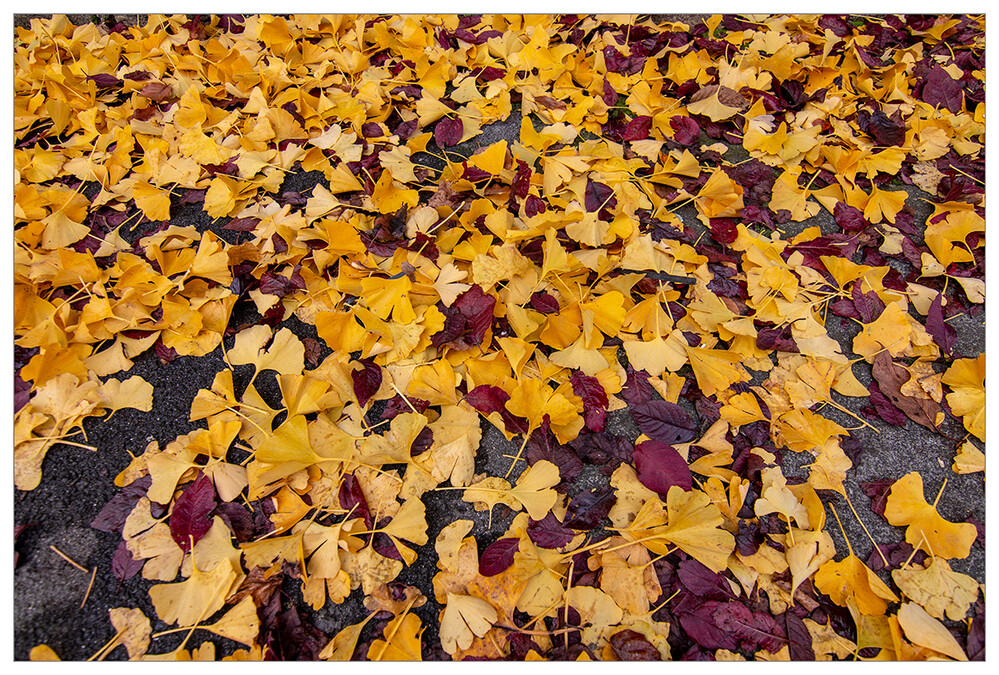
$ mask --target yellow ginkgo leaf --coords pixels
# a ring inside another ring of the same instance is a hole
[[[849,602],[853,602],[861,613],[867,615],[883,615],[887,609],[889,602],[894,602],[899,599],[884,582],[858,558],[852,552],[840,562],[829,561],[820,566],[813,577],[815,588],[828,596],[838,605],[847,607]]]
[[[239,577],[230,560],[224,560],[208,573],[194,567],[191,577],[183,582],[153,585],[148,593],[159,618],[169,624],[177,624],[182,627],[192,626],[215,613],[223,606],[233,583]]]
[[[977,528],[969,523],[953,523],[942,518],[938,513],[935,506],[925,502],[922,476],[916,472],[910,472],[893,484],[886,502],[885,517],[893,526],[907,526],[905,538],[910,545],[931,555],[949,559],[962,559],[967,557],[977,536]]]
[[[968,658],[958,642],[942,623],[931,616],[916,603],[909,602],[902,604],[897,615],[898,623],[908,640],[914,644],[940,653],[959,661],[967,661]]]
[[[423,631],[422,623],[417,615],[410,613],[406,613],[389,621],[384,630],[383,639],[373,641],[368,649],[368,659],[374,661],[422,661],[421,635]]]
[[[441,645],[446,652],[450,654],[466,649],[470,646],[475,636],[483,637],[497,619],[497,613],[494,607],[485,600],[472,596],[447,592],[446,605],[441,617],[440,628]]]
[[[924,569],[916,564],[910,568],[903,568],[892,571],[892,577],[899,589],[909,598],[921,606],[932,616],[943,621],[945,617],[955,622],[964,619],[970,606],[978,597],[979,585],[972,577],[953,571],[947,561],[941,558],[932,558]]]

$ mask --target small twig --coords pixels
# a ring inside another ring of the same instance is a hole
[[[81,601],[80,610],[84,607],[88,599],[92,589],[95,579],[96,575],[97,567],[95,566],[92,571],[90,582],[88,586],[87,590],[82,602]]]
[[[91,571],[87,569],[73,560],[54,546],[55,545],[50,545],[50,549],[74,567],[81,571],[86,572]]]

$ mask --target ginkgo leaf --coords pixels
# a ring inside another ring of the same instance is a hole
[[[893,525],[907,527],[905,537],[907,542],[915,548],[923,550],[929,554],[949,559],[967,557],[977,536],[977,531],[974,525],[967,523],[953,523],[942,518],[938,513],[935,506],[927,503],[924,496],[922,475],[911,471],[893,484],[885,505],[885,518]]]
[[[150,621],[140,609],[132,608],[113,608],[109,612],[111,622],[117,632],[115,644],[125,645],[130,661],[139,658],[145,654],[151,642],[152,631]],[[106,647],[108,652],[114,647]]]
[[[902,604],[897,615],[899,624],[905,634],[906,638],[915,644],[940,653],[959,661],[968,661],[967,656],[957,641],[946,628],[943,624],[932,617],[916,603],[907,602]]]
[[[838,562],[830,560],[819,567],[813,578],[816,589],[827,595],[837,604],[845,607],[852,601],[862,614],[879,616],[884,614],[890,602],[895,602],[899,599],[880,578],[858,558],[851,552],[847,557]]]
[[[954,621],[962,620],[966,615],[971,604],[977,599],[979,587],[977,582],[971,577],[952,570],[946,560],[939,558],[932,558],[924,568],[916,566],[894,570],[891,576],[903,594],[921,606],[932,616],[940,620],[947,618]]]
[[[158,616],[168,624],[177,624],[182,627],[194,625],[205,618],[209,617],[222,607],[233,583],[237,578],[237,573],[230,561],[225,560],[206,572],[194,567],[190,578],[182,582],[155,585],[150,588],[149,594]]]
[[[422,624],[417,614],[407,613],[389,621],[384,630],[383,639],[373,641],[368,649],[368,659],[375,661],[422,661],[422,653],[420,637],[423,632]]]
[[[356,624],[351,624],[340,630],[323,649],[318,655],[320,659],[331,661],[350,661],[356,648],[361,632],[367,623],[377,614],[373,612]]]
[[[260,625],[256,607],[251,596],[246,596],[230,610],[218,621],[213,624],[199,626],[222,637],[230,639],[248,646],[252,646],[258,636]]]
[[[496,610],[486,601],[476,597],[448,592],[444,610],[441,617],[440,628],[441,645],[447,653],[453,654],[460,649],[467,649],[471,644],[475,636],[483,637],[497,619]]]

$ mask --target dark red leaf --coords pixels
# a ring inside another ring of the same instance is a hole
[[[878,319],[886,307],[874,290],[865,293],[861,292],[859,283],[854,283],[852,290],[852,295],[855,307],[864,324],[869,324]]]
[[[511,398],[502,388],[492,385],[480,385],[469,391],[464,400],[477,410],[483,413],[502,412],[505,408],[505,403]]]
[[[985,661],[985,617],[982,615],[976,617],[972,620],[967,639],[967,654],[970,661]]]
[[[901,366],[895,364],[888,352],[881,352],[875,359],[872,371],[882,393],[897,407],[901,410],[913,421],[931,430],[936,432],[936,417],[942,410],[939,404],[929,398],[917,398],[901,394],[900,387],[910,380],[909,372]]]
[[[642,140],[648,138],[651,127],[652,119],[650,116],[635,116],[628,124],[622,134],[622,141],[631,141]]]
[[[938,294],[931,304],[927,315],[926,324],[926,329],[934,339],[943,352],[949,356],[953,356],[953,351],[957,338],[957,332],[955,328],[944,321],[942,310],[942,294]]]
[[[613,653],[619,661],[661,661],[662,657],[658,649],[639,632],[629,629],[625,629],[614,634],[609,640]]]
[[[528,462],[532,465],[542,460],[551,462],[558,467],[562,483],[572,483],[579,475],[583,467],[582,461],[571,447],[559,443],[551,431],[546,417],[541,426],[531,434],[526,444],[526,454]]]
[[[656,440],[650,440],[636,446],[633,457],[639,481],[646,487],[661,495],[665,496],[670,488],[675,485],[686,491],[692,490],[692,477],[689,467],[677,450],[670,445]]]
[[[458,349],[466,349],[479,344],[483,341],[485,334],[492,322],[496,298],[483,292],[480,286],[473,284],[469,289],[462,293],[450,307],[445,308],[445,322],[442,329],[431,337],[432,344],[438,348],[449,343]]]
[[[724,649],[754,652],[761,648],[771,653],[776,652],[787,643],[783,630],[774,617],[768,612],[755,612],[741,603],[708,601],[695,610],[680,617],[682,627],[701,646],[710,649]]]
[[[954,79],[940,64],[934,64],[927,76],[922,91],[922,100],[934,106],[941,106],[956,114],[961,112],[964,91],[961,82]]]
[[[381,368],[370,359],[361,359],[358,362],[362,365],[362,369],[352,371],[351,375],[353,383],[353,390],[360,406],[365,406],[372,396],[377,392],[381,385],[383,377]]]
[[[859,486],[866,496],[872,500],[871,509],[873,512],[884,518],[887,497],[890,491],[893,481],[889,480],[879,480],[877,481],[863,481],[859,482]]]
[[[788,640],[790,660],[795,661],[815,661],[815,656],[812,645],[812,637],[801,617],[790,611],[784,613],[785,627]]]
[[[710,225],[711,235],[714,240],[724,245],[728,245],[734,242],[738,238],[737,224],[735,220],[731,218],[711,218]]]
[[[351,517],[359,516],[364,518],[366,527],[370,529],[373,527],[373,520],[364,495],[359,482],[351,472],[344,475],[340,485],[338,496],[340,507],[352,512]]]
[[[552,295],[545,291],[539,291],[532,294],[529,302],[532,309],[547,315],[559,312],[560,306],[558,300]]]
[[[833,212],[834,218],[838,226],[846,232],[857,232],[866,229],[869,225],[868,221],[864,218],[863,213],[860,209],[842,202],[838,202],[835,207]]]
[[[124,540],[119,543],[119,544],[112,558],[111,569],[113,576],[117,579],[123,581],[135,576],[142,568],[145,561],[141,559],[139,560],[134,559]]]
[[[512,565],[514,560],[514,555],[519,549],[519,538],[512,537],[499,539],[487,547],[482,553],[478,572],[483,576],[494,576],[501,573]]]
[[[613,190],[608,185],[588,179],[584,192],[584,205],[587,212],[594,212],[604,208],[612,208],[616,201],[613,196]]]
[[[674,132],[674,140],[678,143],[685,146],[690,145],[700,138],[701,131],[697,122],[692,117],[675,116],[670,119],[670,125]]]
[[[685,589],[697,596],[712,600],[723,600],[736,599],[729,584],[723,576],[712,571],[696,560],[690,559],[680,562],[677,573],[680,582]]]
[[[599,527],[601,522],[606,518],[610,510],[616,502],[617,497],[610,487],[605,487],[596,491],[588,490],[581,492],[571,499],[569,504],[564,522],[566,526],[576,529],[589,530]]]
[[[576,534],[557,519],[553,513],[548,513],[545,518],[540,521],[531,521],[526,531],[532,542],[539,547],[550,549],[557,549],[569,543]]]
[[[530,167],[524,160],[517,159],[517,167],[511,187],[515,196],[522,199],[527,197],[530,188],[532,171]]]
[[[629,408],[633,418],[641,431],[652,439],[667,444],[683,443],[693,441],[697,435],[696,425],[679,405],[664,400],[653,400],[645,403],[633,405]]]
[[[86,77],[88,81],[93,81],[98,89],[116,88],[122,86],[122,81],[111,74],[104,73]]]
[[[540,213],[545,213],[547,209],[547,206],[544,200],[537,196],[533,195],[528,195],[525,200],[524,207],[525,215],[528,217],[532,217]]]
[[[223,226],[223,229],[231,231],[244,232],[253,231],[259,223],[259,219],[250,217],[241,218],[233,219]]]
[[[890,424],[897,426],[904,427],[908,419],[904,412],[897,408],[882,392],[876,381],[872,379],[869,388],[870,396],[869,401],[873,410],[877,417]],[[866,406],[861,411],[865,412]]]
[[[576,370],[570,377],[573,392],[583,400],[584,414],[584,420],[587,428],[595,432],[602,432],[605,424],[608,399],[606,392],[597,378],[583,374]]]
[[[214,486],[207,475],[199,474],[198,478],[184,490],[176,500],[169,521],[171,535],[175,542],[186,552],[210,530],[212,522],[209,515],[216,506]]]
[[[434,131],[434,138],[438,146],[443,148],[453,146],[459,143],[463,134],[463,124],[460,118],[454,117],[455,118],[443,117],[436,125]]]

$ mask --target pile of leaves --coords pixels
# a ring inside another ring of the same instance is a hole
[[[191,433],[150,442],[114,480],[120,490],[92,525],[121,537],[109,569],[126,584],[148,579],[154,618],[132,607],[112,608],[102,658],[213,659],[219,645],[229,659],[594,659],[956,659],[983,656],[984,606],[978,581],[950,567],[982,542],[974,523],[945,521],[916,471],[868,487],[873,510],[856,511],[843,486],[862,449],[852,432],[874,425],[920,425],[951,440],[956,473],[984,472],[984,354],[959,354],[952,320],[984,309],[984,17],[712,16],[695,25],[617,16],[152,16],[132,27],[34,19],[15,40],[15,486],[27,492],[43,481],[43,466],[86,444],[82,424],[127,407],[151,411],[158,392],[130,371],[135,359],[222,356],[227,364],[190,402]],[[839,518],[885,518],[897,534],[866,561],[833,542]],[[332,636],[317,629],[307,615],[362,595],[365,615]],[[426,498],[439,491],[469,504],[489,521],[437,515],[447,525],[428,532]],[[492,426],[512,444],[506,472],[482,473],[480,440]],[[429,556],[437,570],[418,587],[397,581],[404,569]],[[203,228],[171,222],[179,206],[194,204],[211,219]],[[478,142],[492,123],[513,121],[516,139]],[[174,651],[158,650],[154,629],[186,634]],[[317,177],[305,193],[286,188],[289,174]],[[635,436],[610,431],[612,418],[635,423]],[[277,382],[279,403],[263,393],[263,381]],[[583,474],[599,477],[595,488],[577,487]],[[784,474],[789,454],[805,472]],[[414,612],[431,601],[440,613]]]

